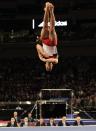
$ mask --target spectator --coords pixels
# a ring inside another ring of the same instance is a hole
[[[69,126],[69,124],[66,120],[66,117],[64,115],[61,120],[61,121],[58,122],[58,126]]]
[[[46,126],[46,125],[43,118],[39,118],[41,119],[38,121],[37,120],[36,126]]]
[[[20,123],[20,118],[18,117],[18,113],[16,112],[14,112],[13,115],[14,118],[17,123]]]
[[[28,122],[34,122],[34,120],[32,116],[32,113],[28,113]]]
[[[18,127],[18,125],[13,117],[12,117],[10,121],[9,123],[8,121],[7,127]]]
[[[84,122],[82,122],[80,117],[78,116],[77,116],[74,123],[72,124],[75,126],[85,125],[82,123]]]
[[[47,126],[56,126],[56,124],[53,118],[50,118],[49,123],[47,123]]]
[[[22,122],[20,126],[22,127],[26,127],[30,126],[29,122],[28,121],[28,117],[25,117],[23,122]]]

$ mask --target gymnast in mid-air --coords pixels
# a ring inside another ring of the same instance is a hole
[[[57,44],[57,35],[55,29],[55,22],[54,9],[54,5],[51,3],[47,2],[45,3],[44,12],[44,16],[43,20],[44,22],[43,27],[41,31],[40,37],[37,38],[36,43],[36,47],[38,54],[39,57],[41,61],[43,61],[45,63],[46,71],[51,71],[53,69],[53,65],[58,63],[58,59]]]

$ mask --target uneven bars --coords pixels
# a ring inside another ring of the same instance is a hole
[[[40,89],[43,91],[68,91],[73,89]]]

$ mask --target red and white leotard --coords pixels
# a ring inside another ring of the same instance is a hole
[[[48,39],[50,38],[44,38],[46,39],[42,39],[42,41],[45,45],[52,46],[57,46],[57,40],[56,39],[52,40]]]
[[[48,38],[44,39],[42,39],[43,49],[49,56],[50,57],[55,57],[53,56],[57,54],[57,41],[55,39],[52,41]]]

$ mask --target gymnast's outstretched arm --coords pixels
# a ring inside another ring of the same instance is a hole
[[[43,54],[38,51],[37,50],[39,58],[39,59],[44,62],[49,62],[50,63],[57,64],[58,62],[58,57],[54,58],[51,58],[47,57],[49,58],[45,57],[44,58],[45,53]],[[47,54],[45,55],[47,56]]]

